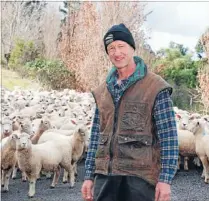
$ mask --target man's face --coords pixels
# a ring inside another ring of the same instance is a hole
[[[110,60],[117,69],[121,69],[126,67],[130,64],[133,59],[134,53],[134,49],[127,43],[123,41],[117,40],[108,45],[107,48],[108,55],[110,59]]]

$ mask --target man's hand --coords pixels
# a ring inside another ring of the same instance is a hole
[[[92,191],[93,185],[93,181],[91,180],[85,180],[82,186],[81,193],[82,191],[82,196],[85,201],[92,201],[93,199]]]
[[[155,201],[170,201],[171,199],[171,189],[169,184],[161,182],[158,182],[156,186],[155,193]]]

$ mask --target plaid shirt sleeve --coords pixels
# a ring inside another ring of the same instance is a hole
[[[100,125],[99,116],[99,112],[98,108],[96,108],[94,118],[92,127],[91,132],[90,142],[89,144],[86,161],[85,162],[85,180],[92,180],[94,179],[95,163],[95,157],[98,145],[99,135]]]
[[[170,97],[168,90],[162,90],[157,96],[154,108],[154,117],[156,125],[157,130],[157,134],[159,139],[161,150],[161,170],[158,181],[166,183],[171,184],[173,178],[177,170],[178,158],[179,153],[178,142],[177,130],[174,111],[173,108],[173,103]]]

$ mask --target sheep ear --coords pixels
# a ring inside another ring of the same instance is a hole
[[[73,120],[70,121],[74,124],[77,125],[77,123]]]
[[[18,139],[18,135],[14,133],[13,135],[12,133],[12,139]]]
[[[209,121],[205,116],[204,120],[207,122],[209,122]]]
[[[181,115],[177,114],[176,113],[176,117],[179,119],[181,119]]]
[[[87,122],[86,125],[86,126],[91,125],[91,122]]]
[[[193,116],[188,119],[190,120],[194,120],[194,116]]]
[[[33,121],[35,118],[32,116],[30,116],[30,120]]]

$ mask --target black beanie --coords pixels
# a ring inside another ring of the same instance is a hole
[[[122,23],[121,24],[112,26],[105,35],[103,40],[104,40],[105,49],[107,53],[107,46],[114,41],[119,40],[123,41],[127,43],[134,48],[135,51],[135,43],[132,35],[128,28]]]

